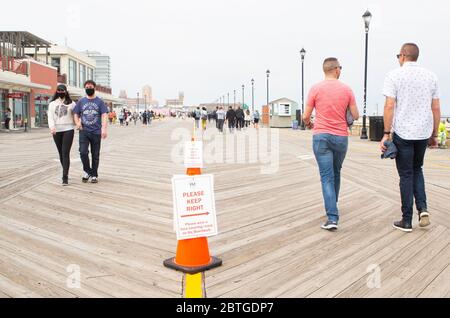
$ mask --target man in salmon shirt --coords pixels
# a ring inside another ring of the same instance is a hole
[[[329,220],[321,226],[323,230],[334,231],[338,229],[339,215],[337,204],[339,197],[341,178],[341,171],[348,147],[348,139],[349,133],[346,115],[348,107],[355,121],[359,118],[359,114],[354,95],[351,88],[339,81],[342,69],[342,67],[336,58],[327,58],[323,64],[323,70],[325,74],[325,80],[313,86],[310,91],[304,115],[304,122],[307,128],[312,129],[314,134],[313,141],[313,148],[320,172],[325,208]],[[311,122],[311,117],[314,109],[315,111],[315,121],[313,125]]]

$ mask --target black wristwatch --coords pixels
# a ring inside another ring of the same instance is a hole
[[[390,132],[384,132],[384,135],[390,135],[392,133]]]

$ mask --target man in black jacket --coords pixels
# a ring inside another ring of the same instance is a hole
[[[240,130],[244,127],[245,121],[245,115],[243,110],[238,106],[237,110],[236,111],[236,126],[238,130]]]
[[[236,113],[230,105],[228,112],[227,110],[226,119],[227,123],[228,121],[228,126],[231,134],[232,133],[233,133],[236,123]]]

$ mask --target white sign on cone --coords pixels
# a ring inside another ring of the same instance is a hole
[[[184,158],[185,168],[203,168],[203,145],[201,141],[200,142],[194,141],[190,141],[192,142],[186,142],[185,145]]]
[[[214,236],[218,234],[217,222],[214,193],[214,184],[213,175],[185,176],[174,176],[172,180],[174,203],[174,225],[177,235],[177,240],[183,240],[204,237]]]

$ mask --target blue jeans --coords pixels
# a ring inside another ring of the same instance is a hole
[[[411,222],[413,217],[413,209],[414,199],[415,197],[417,210],[419,211],[427,209],[427,201],[423,171],[424,158],[428,143],[428,140],[405,140],[394,134],[393,142],[399,150],[396,159],[397,168],[400,178],[400,185],[403,219],[406,221]]]
[[[348,137],[338,136],[327,134],[318,134],[313,137],[313,149],[319,167],[321,179],[324,202],[328,220],[337,223],[339,222],[339,212],[337,207],[337,203],[339,199],[340,186],[341,182],[341,170],[348,148]]]

